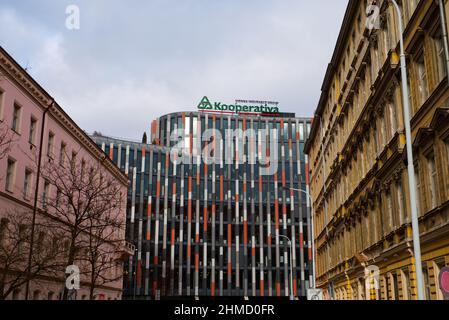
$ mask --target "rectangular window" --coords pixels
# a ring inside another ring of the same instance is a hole
[[[392,102],[390,102],[389,105],[390,124],[391,132],[391,137],[394,137],[395,133],[396,135],[397,126],[397,122],[396,105]]]
[[[381,121],[381,139],[383,146],[382,145],[383,149],[387,144],[388,143],[387,134],[386,121],[385,116],[382,116]]]
[[[434,153],[433,155],[433,153],[428,156],[427,155],[428,172],[430,180],[430,186],[429,190],[430,194],[430,199],[431,209],[435,208],[437,205],[437,193],[438,189],[437,182],[437,176]]]
[[[13,117],[12,122],[11,129],[18,133],[19,133],[20,128],[20,124],[21,108],[18,104],[14,104]]]
[[[61,142],[60,150],[59,161],[60,165],[63,166],[64,166],[65,162],[66,154],[66,144],[63,142]]]
[[[56,199],[55,203],[56,207],[59,207],[61,198],[61,192],[59,188],[58,187],[56,194]]]
[[[383,29],[383,34],[382,34],[384,50],[384,54],[385,58],[387,56],[390,49],[390,45],[389,30],[388,21],[388,17],[386,17],[385,21],[385,25]]]
[[[47,153],[48,157],[52,158],[53,156],[54,138],[54,134],[51,132],[49,132],[48,139],[47,149]]]
[[[431,298],[431,292],[429,274],[426,263],[425,265],[424,263],[422,267],[424,282],[425,286],[424,288],[425,294],[425,298],[428,300],[432,299]]]
[[[14,180],[15,169],[16,161],[12,159],[8,159],[7,164],[6,184],[6,190],[10,192],[13,192]]]
[[[397,196],[398,205],[399,221],[399,226],[403,225],[405,223],[406,217],[405,219],[404,200],[404,196],[402,184],[402,181],[398,181],[396,184]]]
[[[388,274],[384,277],[385,281],[385,295],[386,299],[384,300],[391,300],[390,291],[390,277]]]
[[[72,170],[74,170],[76,168],[77,158],[77,153],[74,151],[72,151],[72,155],[70,163],[71,165]]]
[[[414,102],[412,96],[411,86],[410,77],[408,77],[407,82],[408,100],[410,108],[410,112],[412,113],[413,116],[416,112],[416,108],[414,104]],[[410,70],[408,70],[408,74],[410,74]]]
[[[449,140],[446,140],[445,143],[446,148],[446,152],[447,156],[446,161],[447,166],[449,167]]]
[[[45,209],[47,206],[48,197],[49,193],[50,183],[47,181],[46,180],[44,184],[43,197],[42,195],[43,208]]]
[[[436,58],[437,56],[438,76],[438,80],[441,81],[446,77],[447,73],[446,61],[445,57],[444,44],[444,40],[440,33],[434,39]]]
[[[24,251],[24,245],[26,242],[27,229],[27,227],[25,224],[21,224],[19,225],[18,236],[20,240],[17,246],[17,250],[19,254],[22,254]]]
[[[387,218],[388,224],[388,228],[389,226],[388,232],[391,232],[393,229],[394,224],[393,213],[393,206],[392,201],[391,192],[389,192],[386,194],[387,204],[387,212],[388,216]]]
[[[4,92],[0,87],[0,120],[4,119],[3,118],[3,104],[4,96]]]
[[[392,275],[393,281],[393,288],[394,296],[394,300],[399,300],[399,292],[398,279],[397,274],[395,271]]]
[[[403,276],[403,285],[404,299],[407,300],[411,300],[412,298],[412,294],[411,285],[410,276],[409,272],[407,268],[406,268],[402,270]]]
[[[29,143],[34,144],[35,144],[35,138],[36,132],[37,120],[33,117],[32,116],[30,120],[29,135]]]
[[[5,218],[1,218],[0,221],[0,244],[2,244],[3,240],[4,240],[7,233],[7,229],[9,221]]]
[[[417,75],[418,77],[417,82],[418,80],[418,87],[420,102],[421,105],[425,102],[428,97],[429,92],[428,89],[428,84],[427,73],[425,64],[424,59],[424,54],[422,51],[421,53],[416,60]]]
[[[421,192],[421,184],[420,180],[419,167],[415,165],[415,189],[417,201],[416,200],[417,208],[418,213],[417,211],[418,216],[420,216],[422,211],[421,209],[422,207],[422,201]]]
[[[27,169],[25,171],[24,185],[23,192],[24,199],[30,199],[30,195],[32,180],[32,174],[31,170]]]

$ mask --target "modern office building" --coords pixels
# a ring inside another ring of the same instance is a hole
[[[66,220],[53,223],[51,227],[32,228],[31,217],[42,226],[46,225],[49,217],[56,221],[56,214],[51,209],[49,203],[55,203],[56,197],[62,205],[65,199],[57,185],[51,184],[44,172],[48,168],[56,168],[65,178],[71,164],[75,166],[83,160],[88,165],[92,163],[99,163],[98,170],[105,178],[116,181],[117,189],[125,194],[127,189],[127,177],[106,157],[102,151],[89,137],[65,112],[62,107],[0,46],[0,274],[0,299],[25,299],[26,285],[26,269],[30,266],[28,298],[36,300],[54,300],[61,299],[66,279],[65,270],[66,252],[60,255],[53,255],[47,245],[51,242],[61,248],[66,245],[69,234],[64,231],[71,227],[59,227],[70,225],[72,212],[67,205]],[[115,274],[113,280],[96,288],[93,293],[97,299],[122,299],[122,253],[130,253],[124,241],[115,243],[110,249],[113,267]],[[85,261],[89,256],[76,253],[74,262],[80,267],[80,287],[74,299],[89,299],[90,295],[89,286],[90,282]],[[122,205],[113,210],[116,216],[123,219],[125,215],[124,199]],[[115,234],[124,240],[124,228],[114,227]],[[33,254],[29,254],[30,239],[34,237],[36,247]],[[60,180],[59,186],[64,183],[70,186],[69,178]],[[27,265],[28,256],[33,262]],[[104,276],[105,272],[98,272],[99,276]]]
[[[312,258],[310,224],[310,206],[308,195],[307,157],[303,153],[304,143],[310,129],[310,119],[296,118],[291,114],[270,113],[236,113],[240,106],[225,106],[229,112],[203,109],[198,112],[182,112],[165,115],[152,122],[151,133],[146,144],[146,135],[141,143],[107,137],[97,134],[92,137],[120,169],[128,175],[130,183],[127,213],[127,239],[135,245],[137,252],[125,266],[124,298],[155,299],[174,297],[261,296],[289,296],[292,289],[294,296],[304,296],[310,283]],[[241,107],[241,111],[271,110]],[[175,131],[175,139],[170,139]],[[269,133],[263,129],[272,129]]]
[[[332,58],[326,73],[310,136],[305,147],[310,160],[311,185],[314,213],[317,266],[317,285],[323,289],[327,298],[340,299],[413,299],[417,297],[412,237],[410,201],[406,161],[413,161],[415,170],[425,291],[427,299],[443,299],[437,278],[440,270],[449,264],[449,138],[447,55],[444,50],[447,31],[446,17],[449,7],[448,1],[398,1],[402,14],[408,69],[409,98],[411,106],[411,124],[415,159],[406,159],[404,122],[399,59],[399,41],[398,18],[391,1],[366,1],[350,0]],[[374,20],[367,24],[367,5],[375,5],[371,9]],[[366,282],[368,273],[376,278],[369,278],[368,287]],[[376,283],[373,291],[366,290]]]

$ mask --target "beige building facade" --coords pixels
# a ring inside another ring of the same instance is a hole
[[[317,267],[317,286],[323,289],[326,299],[349,299],[404,300],[417,298],[414,264],[404,127],[399,56],[398,19],[391,1],[351,1],[348,5],[335,50],[324,79],[321,96],[305,151],[309,156]],[[443,31],[439,1],[423,0],[398,1],[401,7],[408,69],[411,109],[411,121],[418,205],[426,299],[443,299],[438,283],[439,270],[449,264],[449,95]],[[380,18],[368,27],[366,12],[371,7]],[[449,1],[441,1],[446,17],[449,9]]]

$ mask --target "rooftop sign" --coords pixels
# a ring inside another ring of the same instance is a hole
[[[200,102],[197,108],[202,111],[208,112],[209,109],[214,112],[223,113],[238,114],[261,115],[278,115],[279,113],[278,103],[276,102],[263,101],[243,100],[236,100],[235,104],[225,104],[218,102],[211,103],[207,96],[204,96]]]

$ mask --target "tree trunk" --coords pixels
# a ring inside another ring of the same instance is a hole
[[[67,262],[67,266],[73,265],[74,261],[75,261],[76,247],[75,248],[76,240],[76,231],[72,233],[71,241],[69,250],[69,254]],[[65,283],[64,284],[64,288],[62,300],[67,300],[68,296],[68,289]]]
[[[90,300],[94,300],[95,281],[95,274],[94,269],[91,273],[90,289],[89,294],[89,298]]]

